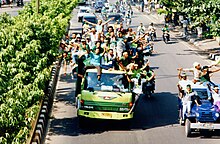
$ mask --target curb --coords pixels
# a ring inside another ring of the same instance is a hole
[[[37,121],[35,125],[35,126],[30,142],[27,143],[30,144],[42,144],[44,139],[48,122],[49,118],[49,115],[51,111],[53,103],[54,95],[56,87],[58,76],[62,59],[63,58],[61,58],[56,61],[54,66],[52,67],[51,74],[51,79],[48,84],[47,92],[44,97],[44,98],[41,102],[41,107],[37,117]]]

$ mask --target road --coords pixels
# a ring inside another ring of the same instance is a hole
[[[48,132],[45,141],[46,144],[120,144],[194,144],[220,144],[220,136],[214,136],[210,138],[204,138],[203,136],[197,135],[191,138],[186,138],[184,132],[184,128],[178,124],[177,99],[177,92],[176,83],[178,82],[176,69],[179,67],[192,67],[193,62],[197,61],[204,65],[211,63],[202,55],[198,52],[200,51],[183,41],[176,39],[171,35],[172,39],[170,44],[166,44],[162,41],[160,29],[158,27],[157,32],[159,40],[155,42],[154,47],[157,53],[150,57],[149,58],[151,67],[153,67],[156,73],[156,89],[155,93],[151,99],[145,99],[141,97],[140,102],[137,106],[134,117],[131,123],[131,130],[122,129],[120,122],[102,121],[90,121],[91,126],[86,129],[79,129],[77,121],[76,110],[74,106],[75,80],[71,80],[70,74],[65,77],[61,68],[52,114],[49,124]],[[132,21],[132,28],[136,29],[140,22],[144,22],[144,25],[148,26],[150,22],[155,21],[152,17],[140,13],[136,10],[134,10],[134,15]],[[75,30],[81,25],[76,22],[76,10],[74,10],[74,15],[71,21],[72,25],[70,29]],[[214,74],[213,78],[216,82],[220,80],[220,74]]]
[[[0,9],[0,14],[5,13],[7,13],[12,16],[17,16],[18,15],[18,11],[22,10],[22,7],[17,7],[17,5],[15,4],[11,4],[13,5],[2,5],[2,7]],[[24,4],[25,5],[31,1],[32,0],[23,0]]]

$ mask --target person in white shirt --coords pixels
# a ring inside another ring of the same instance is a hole
[[[212,92],[213,104],[216,105],[218,101],[219,103],[220,101],[220,95],[219,88],[216,84],[216,86],[214,86],[213,90],[210,91]]]
[[[139,27],[138,25],[137,31],[138,35],[146,34],[145,33],[145,31],[146,29],[143,24],[144,23],[140,23]]]
[[[188,112],[186,113],[190,114],[192,102],[192,97],[197,95],[197,93],[192,91],[191,85],[189,83],[186,87],[186,91],[183,97],[182,98],[182,117],[184,121],[185,119],[185,113]],[[199,106],[200,106],[200,105],[196,99],[195,101],[196,105]]]
[[[149,28],[148,26],[148,30],[150,35],[152,34],[156,40],[156,29],[153,23],[150,23]]]
[[[200,63],[196,62],[193,63],[193,68],[185,68],[187,69],[179,68],[179,69],[186,72],[187,71],[192,72],[194,76],[193,75],[193,80],[192,80],[194,84],[198,82],[201,82],[202,72],[202,67]],[[218,64],[214,64],[209,66],[207,67],[210,68],[217,65]]]

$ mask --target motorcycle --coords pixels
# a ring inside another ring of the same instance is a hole
[[[107,13],[105,12],[102,13],[102,18],[105,20],[107,20]]]
[[[165,31],[163,34],[163,41],[167,44],[170,39],[170,36],[168,31]]]
[[[129,27],[131,23],[131,18],[126,18],[126,26]]]
[[[148,56],[152,55],[153,47],[153,45],[147,45],[144,50],[143,52],[144,56]]]
[[[151,30],[153,31],[150,31],[149,35],[150,33],[150,39],[151,41],[155,41],[156,37],[156,33],[155,30]]]
[[[143,83],[142,86],[142,91],[146,98],[151,98],[152,97],[152,93],[154,93],[154,87],[153,83],[145,80],[146,81],[141,83]]]

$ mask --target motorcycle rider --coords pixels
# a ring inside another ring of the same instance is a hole
[[[145,29],[146,31],[145,25],[144,27],[143,23],[140,23],[140,24],[137,29],[138,36],[139,35],[145,34]]]
[[[127,13],[125,17],[126,25],[128,28],[130,26],[131,22],[131,17],[130,13]]]
[[[166,23],[162,29],[163,35],[163,39],[165,42],[165,34],[167,34],[167,38],[169,39],[167,39],[169,42],[170,38],[169,29],[167,24]]]
[[[143,87],[143,91],[147,90],[146,89],[147,83],[150,83],[152,85],[151,88],[151,92],[154,93],[155,87],[155,75],[154,71],[150,69],[149,62],[146,66],[145,64],[145,67],[141,69],[143,70],[142,75],[146,78],[146,82],[144,83],[142,89]]]
[[[108,18],[107,17],[107,12],[106,7],[103,7],[101,11],[101,13],[104,19]]]
[[[156,40],[156,28],[155,28],[153,23],[150,23],[150,24],[148,28],[149,34],[152,35],[153,35],[153,36]]]

